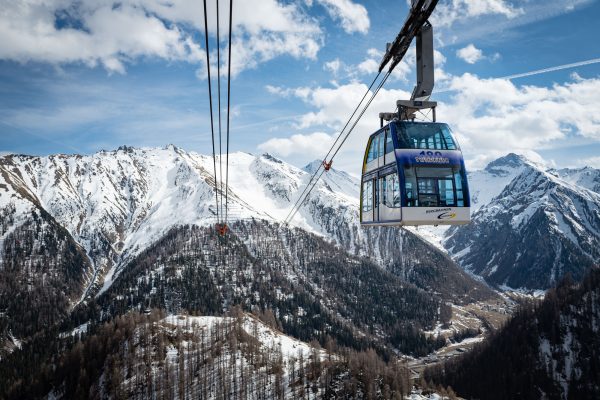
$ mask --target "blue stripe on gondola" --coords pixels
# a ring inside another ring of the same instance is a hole
[[[463,158],[459,151],[443,150],[430,151],[414,149],[396,149],[395,153],[398,164],[404,166],[409,166],[428,165],[426,166],[438,165],[442,166],[447,165],[461,165],[463,162]]]

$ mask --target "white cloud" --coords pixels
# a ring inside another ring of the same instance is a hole
[[[307,87],[289,88],[277,87],[279,86],[266,85],[265,87],[268,92],[272,94],[277,95],[281,97],[289,97],[294,96],[304,100],[310,95],[311,89]]]
[[[448,27],[452,25],[457,21],[463,21],[468,18],[474,18],[486,15],[500,15],[509,18],[514,18],[524,13],[523,9],[514,7],[505,0],[450,0],[450,1],[439,3],[431,17],[433,26]]]
[[[341,22],[342,27],[346,33],[351,33],[358,32],[364,34],[368,32],[370,26],[370,22],[366,8],[362,5],[355,3],[350,0],[317,0],[327,11],[332,18]]]
[[[325,63],[323,68],[325,69],[323,70],[330,71],[335,76],[337,76],[339,71],[343,64],[342,63],[339,59],[340,58],[337,58],[333,60]]]
[[[138,58],[149,57],[200,64],[204,70],[203,34],[194,41],[194,31],[204,32],[203,7],[193,0],[180,0],[167,2],[160,0],[124,0],[117,2],[106,0],[84,0],[76,2],[64,0],[34,0],[23,2],[0,0],[0,58],[23,62],[43,62],[59,65],[69,63],[80,63],[92,67],[101,65],[110,72],[125,73],[125,65]],[[254,68],[259,64],[285,54],[298,58],[315,58],[322,44],[321,31],[316,20],[310,17],[299,7],[293,4],[282,4],[274,0],[258,0],[250,2],[236,2],[234,10],[234,33],[232,71],[234,75],[247,68]],[[209,2],[208,14],[209,30],[213,36],[216,31],[216,10],[213,2]],[[228,2],[221,2],[220,21],[223,38],[228,24]]]
[[[448,43],[455,44],[472,42],[481,38],[495,36],[499,32],[510,32],[513,28],[541,21],[578,10],[594,2],[596,0],[527,0],[523,1],[505,0],[442,0],[437,6],[430,19],[437,30],[436,38],[439,43]],[[520,33],[512,32],[520,37]]]
[[[335,138],[368,88],[365,84],[354,82],[332,88],[317,87],[317,88],[278,89],[275,91],[284,96],[296,96],[315,110],[306,113],[299,117],[296,126],[297,132],[293,142],[286,142],[287,138],[278,138],[272,139],[260,145],[259,149],[266,150],[262,146],[268,143],[273,146],[268,148],[274,152],[275,144],[279,145],[286,143],[284,150],[296,143],[310,139],[312,134],[303,134],[301,130],[311,130],[318,129],[330,133],[331,137]],[[379,122],[378,113],[382,111],[393,111],[396,100],[409,98],[411,94],[405,91],[390,89],[382,89],[369,108],[359,122],[337,157],[335,164],[340,168],[358,176],[360,171],[364,149],[368,135],[379,128]],[[304,153],[303,159],[295,158],[300,163],[308,162],[325,155],[329,147],[325,142],[320,146],[314,146],[315,151]],[[278,152],[279,156],[286,157],[284,153]]]
[[[372,75],[378,72],[380,63],[383,56],[383,53],[373,47],[367,50],[367,57],[361,62],[355,66],[348,67],[351,76],[354,77],[357,75]],[[409,75],[414,69],[416,62],[415,46],[411,46],[403,59],[395,68],[391,76],[392,80],[407,81]],[[442,53],[436,52],[437,55]],[[445,59],[442,55],[443,60],[445,61]]]
[[[577,80],[560,85],[556,83],[553,87],[517,86],[508,80],[496,79],[481,79],[469,74],[452,78],[451,87],[457,93],[450,102],[438,105],[438,116],[439,120],[448,122],[456,132],[466,157],[473,160],[471,166],[480,167],[495,157],[511,152],[539,151],[544,149],[568,144],[570,138],[577,137],[600,142],[600,119],[594,111],[600,108],[600,79]]]
[[[368,58],[363,61],[357,65],[357,68],[360,73],[365,74],[374,74],[378,72],[379,66],[380,63],[375,60],[376,59]]]
[[[578,165],[581,166],[587,166],[592,167],[598,169],[600,169],[600,156],[596,156],[598,157],[592,157],[579,160]]]
[[[470,64],[474,64],[483,58],[483,52],[472,44],[470,44],[465,47],[458,50],[456,53],[457,56],[462,59],[466,62]]]
[[[550,87],[518,86],[507,80],[499,79],[481,79],[474,75],[467,74],[457,77],[449,77],[449,85],[456,94],[448,102],[438,103],[438,121],[447,122],[456,133],[470,168],[481,168],[490,161],[509,152],[524,154],[531,159],[542,161],[539,151],[571,145],[574,138],[600,143],[600,117],[594,111],[600,109],[600,79],[583,79],[579,77],[563,84],[556,84]],[[279,94],[301,98],[312,109],[298,118],[296,135],[301,135],[303,130],[319,129],[336,136],[368,87],[355,82],[335,87],[278,89]],[[378,113],[382,111],[393,111],[396,100],[410,97],[410,93],[400,90],[382,89],[355,129],[336,160],[337,165],[351,173],[360,174],[360,167],[367,136],[379,127]],[[309,161],[321,153],[316,153],[302,161]],[[590,165],[598,161],[594,158],[589,160]],[[324,156],[326,148],[320,149]],[[300,141],[298,136],[293,142]]]
[[[101,64],[109,71],[123,73],[124,69],[123,63],[138,57],[156,57],[168,60],[184,60],[192,62],[201,62],[196,56],[199,47],[175,24],[166,24],[157,17],[148,13],[142,8],[132,2],[125,2],[113,7],[112,3],[86,1],[72,5],[63,0],[22,2],[2,1],[3,11],[0,15],[0,35],[3,39],[0,44],[0,58],[14,60],[19,62],[38,61],[56,64],[80,62],[92,67]]]
[[[272,153],[281,156],[286,157],[292,155],[305,155],[311,160],[322,156],[323,150],[329,148],[335,139],[332,136],[322,132],[316,132],[309,134],[295,134],[288,138],[272,138],[258,146],[259,150]]]

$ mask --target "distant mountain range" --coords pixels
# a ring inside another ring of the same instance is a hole
[[[358,183],[349,174],[331,169],[298,212],[292,227],[280,226],[283,219],[309,179],[314,163],[301,170],[269,155],[254,156],[243,152],[230,155],[229,204],[232,233],[227,245],[219,244],[212,226],[216,221],[214,184],[211,159],[170,146],[161,149],[136,149],[127,147],[88,156],[55,155],[47,157],[13,155],[0,158],[0,240],[2,268],[0,272],[0,303],[7,305],[0,315],[0,335],[10,348],[39,331],[40,327],[57,325],[88,303],[100,305],[97,317],[119,315],[132,309],[158,307],[174,312],[221,314],[233,304],[272,309],[282,318],[290,318],[284,331],[306,340],[315,338],[315,329],[302,333],[308,323],[317,325],[322,335],[332,331],[340,342],[360,331],[363,336],[379,325],[385,338],[365,341],[384,350],[394,334],[407,352],[430,351],[432,343],[418,344],[419,332],[451,317],[446,303],[460,304],[498,296],[492,291],[460,269],[446,254],[410,232],[399,228],[361,229],[358,223]],[[377,311],[376,318],[370,322],[364,314]],[[92,318],[86,311],[81,324]],[[23,309],[40,311],[31,314]],[[352,281],[344,280],[356,273]]]
[[[8,156],[0,158],[0,213],[4,213],[6,223],[0,234],[0,240],[8,238],[15,229],[31,220],[34,210],[45,213],[57,224],[68,231],[73,242],[86,252],[87,257],[81,281],[85,288],[77,302],[91,293],[101,292],[109,287],[125,265],[175,227],[187,225],[210,226],[216,222],[214,184],[211,158],[182,150],[173,145],[160,149],[139,149],[124,147],[112,152],[101,152],[88,156],[53,155],[48,157]],[[432,259],[431,268],[450,269],[467,279],[466,275],[460,273],[449,259],[409,232],[398,229],[360,229],[358,222],[358,181],[344,172],[330,169],[294,218],[293,225],[338,244],[351,254],[365,256],[406,276],[420,273],[414,267]],[[315,164],[309,164],[303,171],[269,155],[255,156],[245,153],[230,154],[229,193],[229,220],[261,219],[276,225],[282,221],[308,181]]]
[[[88,156],[57,155],[42,157],[11,155],[0,158],[0,212],[5,214],[0,240],[4,239],[37,209],[48,213],[56,223],[68,231],[74,242],[84,250],[88,260],[81,282],[85,288],[77,302],[90,293],[106,290],[128,262],[161,238],[172,228],[189,224],[208,226],[216,221],[211,158],[182,150],[171,145],[164,148],[138,149],[124,146],[115,151],[104,151]],[[600,260],[600,171],[592,168],[551,170],[512,153],[492,162],[483,170],[470,172],[469,177],[473,210],[473,222],[467,226],[434,230],[447,253],[470,273],[478,275],[494,286],[501,288],[545,289],[552,286],[568,271],[578,280],[588,268]],[[360,229],[358,222],[359,181],[346,173],[330,169],[294,218],[293,225],[337,243],[352,254],[370,257],[381,265],[405,275],[413,273],[421,258],[438,257],[440,265],[452,264],[436,251],[416,238],[424,232],[394,228]],[[301,170],[267,154],[257,157],[244,152],[230,155],[229,200],[229,216],[231,220],[254,218],[280,224],[318,164],[318,160]]]
[[[591,168],[551,170],[511,153],[470,174],[474,221],[466,226],[444,229],[360,228],[358,213],[359,180],[339,170],[328,170],[288,227],[281,224],[320,162],[315,161],[301,170],[270,155],[230,154],[229,193],[230,236],[222,238],[216,234],[215,183],[212,175],[213,159],[170,146],[163,148],[121,148],[89,155],[54,155],[46,157],[11,155],[0,157],[0,359],[0,374],[10,377],[0,381],[0,394],[11,389],[11,381],[21,382],[12,396],[19,396],[23,375],[66,361],[60,355],[71,332],[96,331],[99,325],[136,310],[146,314],[157,308],[173,315],[223,315],[236,305],[298,339],[323,345],[331,341],[358,351],[371,348],[386,359],[399,353],[423,356],[446,344],[444,338],[424,334],[451,322],[453,307],[481,301],[504,301],[481,280],[497,288],[547,289],[568,272],[577,280],[600,259],[599,171]],[[473,332],[454,330],[460,337]],[[97,373],[107,374],[107,364]]]

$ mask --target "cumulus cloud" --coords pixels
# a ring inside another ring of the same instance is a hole
[[[2,8],[0,15],[0,58],[22,62],[44,62],[58,65],[68,63],[80,63],[92,67],[101,65],[110,72],[125,73],[127,63],[142,57],[149,57],[200,64],[204,68],[204,51],[199,39],[194,39],[195,32],[204,30],[203,8],[197,1],[183,0],[168,2],[160,0],[124,0],[117,2],[106,0],[82,0],[77,2],[64,0],[36,0],[21,2],[2,0],[0,4]],[[282,4],[274,0],[258,0],[236,3],[233,14],[235,38],[232,46],[235,56],[232,60],[232,73],[236,74],[247,68],[253,68],[280,55],[287,54],[297,58],[315,58],[322,44],[321,30],[316,20],[307,15],[301,8],[293,4]],[[214,2],[209,2],[208,16],[209,28],[213,41],[216,30],[216,13]],[[228,2],[221,2],[220,21],[222,29],[226,29],[228,22]]]
[[[598,169],[600,169],[600,157],[589,157],[591,158],[587,158],[580,160],[577,161],[578,166],[589,166]]]
[[[483,50],[479,49],[473,44],[470,44],[456,51],[457,57],[470,64],[474,64],[482,60],[487,60],[491,62],[495,62],[501,58],[501,55],[497,52],[489,56],[484,55]]]
[[[499,79],[481,79],[474,75],[466,74],[452,79],[451,86],[457,93],[450,102],[438,105],[438,119],[447,121],[454,129],[458,136],[466,156],[472,159],[472,166],[480,167],[493,158],[511,151],[537,151],[568,142],[569,138],[578,137],[600,142],[600,118],[592,111],[600,108],[600,79],[575,80],[562,84],[556,84],[551,87],[518,86],[507,80]]]
[[[79,62],[92,67],[101,64],[109,71],[123,73],[125,69],[124,63],[134,58],[146,56],[162,58],[168,60],[187,60],[193,62],[201,62],[197,57],[200,48],[191,39],[191,37],[174,24],[167,24],[133,2],[124,2],[114,6],[107,2],[84,1],[74,4],[64,1],[47,1],[15,2],[2,1],[3,11],[0,15],[0,35],[3,39],[0,43],[0,58],[24,62],[33,61],[57,64]]]
[[[366,8],[363,5],[355,3],[350,0],[317,0],[327,11],[331,18],[340,22],[342,27],[346,33],[352,33],[356,32],[364,34],[368,32],[370,26],[370,22]]]
[[[441,2],[436,8],[431,17],[433,26],[448,27],[459,21],[469,18],[474,18],[486,15],[500,15],[509,18],[514,18],[524,13],[523,8],[516,8],[508,2],[504,0],[452,0],[445,2]]]
[[[266,85],[265,88],[269,93],[282,97],[286,97],[286,98],[294,96],[304,100],[310,95],[311,89],[307,87],[289,88],[280,87],[278,86]]]
[[[289,138],[281,137],[272,139],[260,145],[258,149],[267,150],[263,146],[267,143],[280,145],[286,143],[284,150],[298,143],[311,140],[313,133],[302,133],[302,131],[311,131],[315,130],[329,132],[330,137],[336,136],[342,128],[367,89],[367,85],[357,82],[352,82],[338,87],[326,88],[322,87],[310,88],[283,89],[278,88],[272,92],[285,97],[292,96],[300,99],[314,110],[299,116],[295,127],[297,131],[294,141]],[[365,145],[369,134],[379,128],[379,122],[378,113],[382,111],[393,111],[396,100],[410,98],[410,93],[401,90],[387,89],[382,89],[369,108],[361,119],[336,159],[336,166],[355,175],[359,175]],[[305,158],[298,162],[307,162],[324,155],[329,147],[323,142],[321,146],[313,146],[313,153],[303,153]],[[276,150],[276,146],[269,146],[268,150],[285,158],[286,155]]]
[[[470,44],[465,47],[460,49],[456,53],[457,57],[461,58],[461,59],[470,64],[474,64],[483,58],[483,52],[472,44]]]
[[[320,156],[324,149],[329,148],[334,140],[333,136],[327,134],[322,132],[315,132],[308,134],[295,134],[287,138],[272,138],[258,146],[259,150],[268,152],[285,157],[292,155],[307,155],[308,157],[313,159]]]
[[[340,58],[337,58],[333,60],[325,63],[323,69],[330,72],[335,76],[337,76],[339,71],[343,64],[342,63],[339,59]]]
[[[470,168],[481,168],[490,161],[509,152],[524,154],[541,162],[539,151],[567,145],[575,138],[600,143],[600,117],[594,111],[600,109],[600,79],[584,79],[574,76],[571,81],[549,87],[529,86],[519,86],[506,79],[481,79],[474,75],[450,76],[448,83],[454,94],[450,101],[438,103],[438,120],[448,123],[456,133]],[[296,135],[304,136],[301,131],[318,129],[336,135],[343,126],[367,88],[364,84],[354,82],[336,87],[325,87],[285,89],[278,88],[277,95],[301,98],[312,109],[297,118]],[[336,164],[354,174],[360,174],[360,163],[368,135],[378,128],[378,113],[382,111],[393,111],[396,99],[409,98],[410,93],[401,90],[383,89],[360,121],[336,160]],[[586,163],[593,165],[598,160],[590,159]]]
[[[373,75],[378,72],[379,66],[384,53],[374,48],[369,48],[365,57],[360,63],[355,65],[343,66],[345,70],[350,78],[355,78],[366,75]],[[395,68],[391,76],[391,80],[407,81],[410,74],[414,71],[414,67],[416,63],[416,58],[415,47],[411,46],[403,59]],[[438,55],[440,56],[443,64],[446,58],[436,51],[436,64]]]

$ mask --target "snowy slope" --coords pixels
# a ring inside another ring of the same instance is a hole
[[[33,209],[37,207],[46,211],[84,248],[91,262],[92,270],[87,272],[87,285],[92,291],[108,288],[124,265],[174,227],[188,224],[211,225],[216,221],[215,196],[212,158],[183,150],[171,145],[164,148],[138,148],[122,147],[115,151],[102,151],[89,156],[69,155],[54,155],[46,157],[6,156],[0,158],[0,214],[4,217],[0,226],[0,240],[29,218]],[[474,271],[479,269],[465,262],[465,255],[471,251],[465,243],[477,243],[477,237],[469,234],[471,227],[445,229],[424,227],[407,231],[393,228],[360,229],[358,212],[359,180],[332,167],[323,177],[294,218],[291,224],[336,242],[352,253],[370,256],[385,266],[407,263],[403,258],[415,259],[419,256],[410,252],[415,246],[402,250],[402,241],[415,235],[447,251],[467,269]],[[494,212],[511,202],[500,200],[502,191],[519,176],[529,178],[530,171],[542,171],[542,178],[576,193],[586,192],[583,200],[569,203],[565,200],[553,215],[552,231],[565,238],[590,259],[597,229],[593,216],[595,200],[585,200],[598,194],[581,188],[597,189],[598,171],[591,169],[548,171],[521,156],[510,154],[491,163],[483,170],[471,172],[469,176],[475,227],[486,218],[496,218]],[[241,152],[230,155],[228,216],[232,220],[258,218],[276,223],[284,220],[291,207],[301,194],[320,161],[316,161],[300,169],[267,154],[256,156]],[[512,209],[511,228],[526,223],[541,203],[538,198],[544,190],[523,196],[520,207]],[[528,188],[521,187],[519,195],[526,193]],[[530,185],[537,184],[529,179],[522,181]],[[578,234],[583,229],[593,235]],[[582,208],[590,207],[586,215]],[[459,236],[463,242],[456,246]]]
[[[274,352],[279,350],[286,364],[295,359],[293,362],[297,362],[298,354],[303,354],[305,358],[315,350],[323,361],[327,356],[326,351],[312,347],[308,344],[285,334],[268,326],[250,314],[244,314],[239,321],[231,317],[205,316],[170,315],[161,321],[165,327],[177,328],[192,332],[192,327],[196,329],[203,329],[209,332],[215,329],[216,325],[233,325],[234,323],[239,322],[241,327],[246,333],[259,341],[260,345],[264,350]]]
[[[554,171],[557,176],[566,181],[572,184],[586,188],[597,193],[600,193],[600,170],[590,167],[582,167],[584,168],[572,169],[567,168],[565,169],[561,169]]]
[[[543,289],[553,286],[565,273],[570,272],[579,280],[589,267],[600,261],[600,197],[597,193],[563,179],[552,171],[547,171],[541,166],[522,160],[521,166],[511,169],[520,171],[498,195],[488,194],[489,202],[482,204],[473,215],[471,224],[449,230],[445,244],[451,254],[464,268],[482,276],[490,283],[501,287]]]
[[[506,186],[528,166],[533,166],[537,165],[522,156],[511,153],[507,155],[489,163],[483,170],[477,170],[469,173],[468,178],[471,200],[472,213],[476,211],[481,207],[490,203],[493,198],[499,195]]]
[[[132,148],[124,146],[115,151],[102,151],[89,156],[71,155],[54,155],[46,157],[8,156],[0,158],[0,213],[11,214],[11,222],[0,234],[6,236],[11,229],[30,218],[33,207],[44,209],[61,224],[86,251],[92,265],[92,271],[88,272],[88,288],[105,290],[110,285],[124,265],[147,247],[161,238],[173,227],[187,224],[210,225],[216,221],[215,196],[215,183],[212,175],[213,165],[212,158],[184,151],[170,144],[164,148]],[[256,156],[245,153],[230,154],[228,214],[231,220],[258,218],[274,222],[283,221],[308,182],[311,174],[305,170],[290,165],[267,154]],[[355,252],[361,252],[367,240],[358,229],[358,182],[348,175],[332,169],[324,176],[294,218],[292,224],[314,233],[326,236]]]

